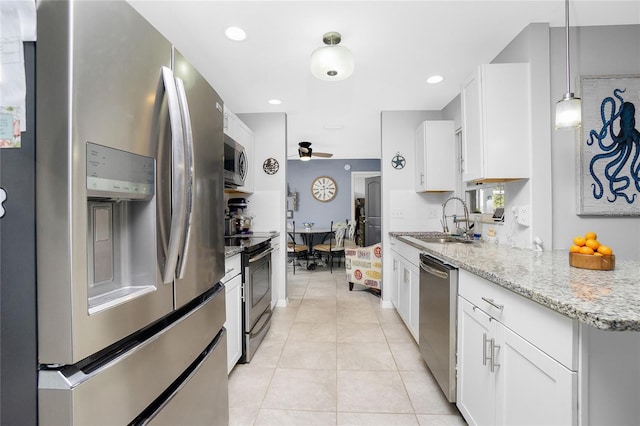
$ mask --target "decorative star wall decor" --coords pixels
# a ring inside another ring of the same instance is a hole
[[[402,169],[406,166],[406,161],[404,157],[398,152],[397,152],[395,156],[392,158],[391,163],[394,169]]]

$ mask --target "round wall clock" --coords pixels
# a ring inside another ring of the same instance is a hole
[[[328,202],[334,199],[337,193],[337,185],[335,181],[331,178],[327,176],[321,176],[312,181],[311,192],[315,199],[322,202]]]

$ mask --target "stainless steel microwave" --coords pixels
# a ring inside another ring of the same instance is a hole
[[[243,186],[246,178],[248,165],[244,147],[227,135],[225,133],[224,140],[224,186],[227,188],[234,188]]]

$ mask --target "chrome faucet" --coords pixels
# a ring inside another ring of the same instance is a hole
[[[442,213],[442,218],[441,222],[443,227],[443,232],[449,233],[449,230],[447,222],[447,218],[445,210],[447,205],[449,201],[456,200],[460,201],[462,203],[464,210],[464,219],[458,219],[454,213],[453,218],[453,222],[458,230],[457,224],[463,221],[465,225],[464,236],[468,236],[470,231],[469,224],[470,220],[467,206],[464,200],[458,197],[454,196],[447,199],[442,205],[443,208]]]

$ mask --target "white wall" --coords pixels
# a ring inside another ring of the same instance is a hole
[[[286,142],[287,118],[285,113],[255,113],[237,115],[254,133],[255,142],[254,153],[254,158],[250,160],[255,171],[255,180],[254,193],[249,196],[249,204],[246,212],[254,217],[252,224],[254,232],[261,232],[280,231],[280,263],[273,266],[279,268],[279,283],[273,283],[273,290],[276,294],[277,306],[287,306],[286,281],[286,167],[287,161]],[[273,175],[266,174],[263,170],[263,162],[268,158],[275,158],[278,162],[280,167],[278,172]]]
[[[624,217],[584,217],[576,215],[576,206],[578,183],[576,173],[580,130],[558,131],[552,130],[552,162],[553,190],[552,194],[553,210],[553,248],[568,248],[574,236],[583,234],[588,231],[594,231],[599,235],[599,239],[611,246],[619,259],[629,259],[640,260],[640,218]],[[572,87],[578,96],[581,88],[575,83],[580,75],[640,75],[640,25],[623,26],[580,27],[571,31],[571,57]],[[565,75],[564,28],[552,28],[550,32],[551,65],[551,99],[549,107],[550,111],[554,112],[554,104],[566,92]],[[636,129],[640,128],[640,117],[636,110]]]
[[[549,24],[537,23],[528,26],[499,53],[491,63],[528,63],[530,68],[531,96],[531,107],[530,112],[531,128],[530,165],[531,179],[505,183],[505,221],[503,226],[496,226],[500,243],[523,248],[530,248],[533,239],[536,235],[543,240],[545,249],[552,249],[552,215],[551,134],[551,118],[549,113],[550,93],[549,58]],[[512,207],[530,205],[530,227],[524,227],[516,223]]]
[[[381,161],[382,183],[382,239],[383,247],[389,247],[389,232],[412,231],[436,231],[442,229],[440,222],[443,194],[419,194],[414,191],[415,157],[415,131],[419,124],[426,120],[439,120],[443,118],[439,111],[382,111],[381,116],[381,134],[382,152]],[[390,256],[384,255],[383,260],[383,282],[391,282],[391,274],[392,268]],[[407,160],[404,168],[399,170],[392,167],[391,160],[398,152]],[[390,305],[390,296],[383,285],[382,300]],[[393,210],[403,215],[392,214]],[[432,219],[427,219],[431,212]]]

